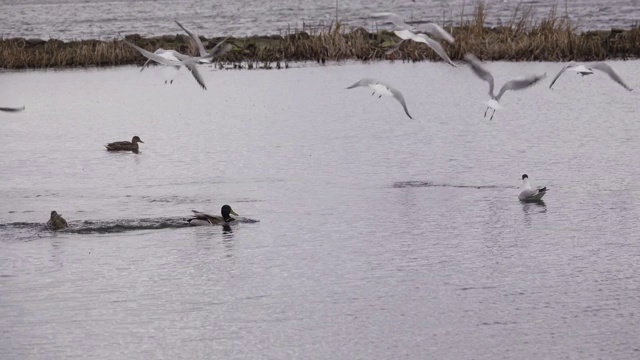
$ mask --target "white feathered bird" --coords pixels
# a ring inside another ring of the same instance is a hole
[[[367,86],[373,90],[372,96],[377,94],[379,98],[383,96],[391,96],[399,102],[402,106],[406,114],[409,118],[413,119],[409,113],[403,96],[401,92],[387,84],[382,82],[375,79],[368,78],[364,78],[349,87],[346,89],[351,89],[356,87],[360,87]]]
[[[178,67],[185,66],[192,74],[194,78],[203,89],[206,90],[206,86],[202,77],[197,68],[197,65],[200,58],[188,57],[183,60],[177,60],[157,54],[151,52],[141,48],[130,42],[126,40],[122,40],[127,44],[135,49],[147,58],[163,65]]]
[[[536,202],[541,200],[546,193],[547,189],[546,187],[540,188],[533,190],[532,188],[527,174],[523,174],[522,177],[523,184],[522,185],[522,190],[518,197],[520,201],[529,202]]]
[[[628,86],[622,79],[613,69],[608,63],[601,62],[585,65],[571,61],[564,66],[554,78],[549,86],[550,89],[561,75],[567,70],[575,72],[583,76],[594,74],[593,69],[598,70],[605,73],[613,80],[617,83],[624,87],[628,91],[634,90]]]
[[[384,23],[391,23],[400,29],[393,32],[402,40],[385,53],[390,54],[398,50],[402,43],[406,40],[410,40],[426,44],[439,56],[453,67],[457,67],[451,60],[442,46],[438,42],[426,35],[427,34],[440,38],[450,43],[454,43],[454,37],[442,27],[434,23],[428,23],[415,27],[408,24],[397,14],[388,12],[370,14],[372,18],[380,20]]]
[[[490,108],[494,110],[490,119],[491,121],[496,110],[502,109],[502,107],[499,102],[504,93],[509,90],[520,90],[525,89],[537,83],[541,80],[546,77],[546,73],[539,75],[531,75],[525,78],[510,80],[503,85],[497,95],[494,92],[494,79],[491,73],[483,67],[479,59],[474,55],[468,52],[465,56],[465,60],[469,63],[473,72],[479,77],[489,83],[489,94],[491,98],[487,103],[486,101],[487,108],[484,115],[486,117],[487,112]]]

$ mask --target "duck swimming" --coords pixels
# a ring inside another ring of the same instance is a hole
[[[207,225],[226,225],[237,220],[229,215],[232,214],[238,216],[229,205],[224,205],[221,209],[221,216],[217,215],[212,215],[193,210],[194,216],[193,218],[187,220],[190,225],[198,226]]]
[[[131,151],[135,153],[139,152],[138,151],[138,143],[144,143],[138,136],[134,136],[131,142],[127,141],[113,142],[105,145],[108,151]]]
[[[68,225],[65,219],[55,211],[51,211],[51,216],[48,222],[47,223],[47,227],[52,230],[56,231],[57,230],[62,230],[60,229],[68,228]]]

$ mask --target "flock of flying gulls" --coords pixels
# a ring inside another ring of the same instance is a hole
[[[390,54],[397,50],[404,41],[409,40],[425,44],[447,63],[452,66],[456,67],[440,44],[429,35],[451,43],[455,41],[454,37],[444,29],[435,23],[424,24],[419,27],[414,27],[406,23],[399,15],[388,12],[372,14],[371,17],[384,23],[392,23],[395,27],[394,33],[402,40],[386,53]],[[506,91],[524,90],[536,84],[545,78],[546,74],[534,74],[518,79],[511,80],[502,85],[497,94],[493,91],[495,87],[493,75],[483,66],[481,61],[472,53],[468,53],[463,57],[469,65],[473,73],[489,84],[489,92],[490,99],[485,103],[487,107],[483,116],[486,117],[489,109],[493,110],[489,120],[492,120],[496,110],[501,109],[500,100]],[[553,79],[549,86],[550,90],[554,84],[563,73],[568,70],[573,71],[583,76],[593,74],[595,69],[604,73],[628,91],[632,90],[608,64],[601,62],[586,65],[572,62],[566,64]],[[404,97],[399,90],[383,82],[370,78],[365,78],[346,88],[351,89],[357,87],[367,86],[373,91],[372,95],[384,96],[391,96],[401,104],[407,116],[412,118],[408,110]],[[547,191],[546,187],[534,189],[532,188],[527,174],[522,174],[522,190],[518,197],[521,202],[540,202]]]
[[[429,23],[423,24],[419,27],[414,27],[408,24],[397,14],[388,12],[371,14],[371,17],[384,23],[389,23],[395,26],[394,33],[402,40],[387,53],[395,52],[404,41],[409,40],[425,44],[451,66],[456,67],[440,44],[428,35],[442,39],[450,43],[454,43],[454,37],[444,29],[435,23]],[[503,85],[498,93],[494,94],[494,79],[491,73],[483,66],[481,61],[473,54],[467,53],[464,57],[465,61],[469,64],[472,71],[481,79],[489,83],[490,100],[486,102],[487,108],[484,115],[486,117],[488,110],[493,109],[490,120],[492,120],[496,110],[501,109],[500,100],[506,91],[522,90],[530,87],[545,78],[547,74],[535,74],[519,79],[510,80]],[[549,87],[550,88],[565,71],[570,70],[582,75],[594,74],[593,69],[606,73],[609,77],[629,91],[632,90],[608,64],[601,62],[586,65],[573,62],[568,62],[554,78]],[[382,95],[391,96],[401,104],[408,117],[412,118],[408,110],[402,93],[391,86],[375,79],[365,78],[346,89],[350,89],[360,86],[369,86],[373,91],[373,95],[378,94],[380,98]]]
[[[200,64],[210,64],[213,59],[224,54],[230,50],[231,46],[225,43],[228,37],[219,42],[210,52],[206,50],[198,35],[175,20],[176,24],[187,33],[199,52],[198,56],[191,56],[172,50],[158,49],[152,53],[122,38],[124,42],[148,59],[141,69],[142,72],[152,61],[165,66],[177,69],[184,67],[189,70],[198,84],[206,91],[206,85],[196,66]],[[456,40],[450,33],[435,23],[428,23],[415,27],[406,23],[398,14],[387,12],[370,14],[373,19],[380,20],[382,24],[391,24],[395,26],[394,33],[401,40],[386,53],[396,52],[404,41],[413,41],[425,44],[447,63],[453,67],[458,67],[451,60],[442,46],[433,37],[452,43]],[[514,79],[505,83],[495,95],[494,90],[495,86],[493,77],[474,54],[467,53],[464,57],[474,74],[489,84],[489,100],[485,103],[487,108],[484,114],[485,119],[490,108],[493,110],[489,120],[492,120],[496,110],[501,109],[500,100],[506,91],[524,90],[536,84],[546,77],[546,73],[530,75],[520,79]],[[566,64],[550,82],[550,90],[560,76],[567,71],[572,71],[583,76],[592,74],[597,70],[604,73],[627,90],[632,90],[608,64],[601,62],[590,64],[580,64],[572,61]],[[390,85],[372,78],[364,78],[347,88],[368,87],[373,91],[372,95],[391,96],[401,104],[406,115],[412,119],[402,93]],[[547,191],[546,187],[533,190],[527,174],[522,175],[523,189],[519,196],[520,201],[540,201]],[[194,211],[195,217],[189,221],[194,224],[198,222],[212,224],[220,219],[224,222],[230,220],[229,213],[236,214],[226,204],[221,211],[222,218]],[[129,142],[117,142],[106,145],[108,150],[124,150],[137,152],[137,142],[143,142],[136,136]],[[16,108],[10,107],[0,107],[1,112],[18,112],[24,110],[25,106]],[[52,221],[61,217],[54,211],[51,216]]]

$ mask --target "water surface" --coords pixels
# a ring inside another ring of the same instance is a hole
[[[156,67],[142,73],[135,67],[81,71],[2,73],[1,104],[27,107],[19,114],[0,113],[0,344],[4,359],[69,358],[426,358],[600,358],[635,359],[640,352],[639,290],[640,172],[636,162],[640,128],[636,113],[638,98],[601,74],[585,77],[567,73],[549,90],[550,77],[528,91],[506,93],[493,121],[483,118],[487,86],[465,67],[455,69],[441,63],[402,64],[385,62],[265,71],[214,71],[202,68],[209,90],[201,90],[187,72],[167,86]],[[260,222],[237,224],[231,228],[183,226],[192,209],[215,213],[227,203],[243,216]],[[415,120],[408,119],[394,99],[372,97],[367,89],[344,89],[365,75],[388,81],[400,89]],[[499,84],[522,73],[556,73],[562,63],[487,63]],[[534,185],[549,187],[544,204],[522,204],[517,201],[521,174],[528,173]],[[135,136],[143,138],[140,154],[106,152],[102,144]],[[79,231],[52,233],[41,228],[55,208]],[[640,85],[639,61],[610,62],[634,89]]]

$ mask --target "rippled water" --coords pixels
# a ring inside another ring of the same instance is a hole
[[[5,0],[0,5],[1,37],[25,37],[69,39],[111,39],[121,32],[125,34],[134,33],[150,36],[182,32],[172,21],[175,17],[205,36],[225,36],[231,34],[236,36],[278,34],[295,29],[301,29],[304,24],[328,24],[336,18],[336,1],[286,0],[257,2],[245,0],[214,2],[202,0],[143,1],[123,0]],[[559,4],[557,14],[569,16],[580,30],[608,30],[614,27],[626,28],[637,25],[640,15],[640,0],[611,0],[607,1],[585,0],[570,1],[542,0],[527,1],[506,0],[486,2],[488,8],[487,25],[494,26],[507,23],[519,5],[521,10],[532,6],[535,18],[545,18],[555,4]],[[459,22],[460,17],[468,17],[473,11],[476,1],[462,0],[407,0],[385,1],[339,0],[337,17],[346,25],[359,26],[374,30],[374,22],[368,17],[371,12],[382,11],[393,11],[412,20],[444,23]]]
[[[0,345],[4,359],[51,358],[457,358],[492,359],[501,358],[601,358],[634,359],[640,355],[639,287],[640,175],[637,158],[640,129],[637,92],[628,92],[601,74],[585,77],[567,73],[549,90],[550,78],[528,91],[506,93],[493,121],[482,118],[487,87],[465,67],[455,69],[441,63],[402,64],[398,62],[298,68],[279,71],[203,71],[209,90],[202,91],[188,73],[165,86],[156,67],[142,73],[135,67],[81,71],[2,73],[1,105],[27,107],[21,114],[0,113]],[[252,222],[230,227],[184,227],[192,209],[216,213],[225,202]],[[372,97],[366,89],[344,89],[364,75],[387,80],[402,90],[415,121],[407,118],[395,100]],[[520,73],[557,72],[561,63],[488,63],[499,84]],[[546,204],[520,204],[517,199],[521,174],[527,172],[534,185],[547,185]],[[103,143],[129,139],[135,134],[143,138],[140,154],[106,152]],[[640,61],[611,62],[632,88],[640,86]],[[53,233],[41,228],[54,208],[70,222],[74,231]]]

